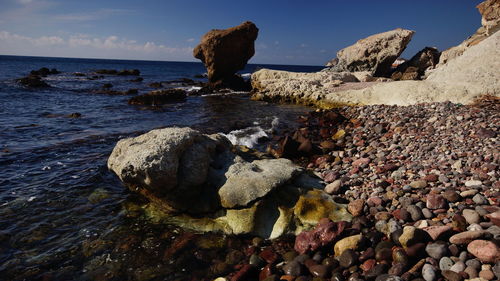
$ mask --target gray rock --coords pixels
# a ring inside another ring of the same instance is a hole
[[[441,271],[448,270],[453,266],[454,262],[448,257],[444,257],[439,260],[439,267]]]
[[[460,272],[465,270],[466,266],[464,262],[460,261],[459,261],[455,263],[449,270],[453,271],[457,273],[461,273]]]
[[[221,205],[226,208],[244,207],[255,200],[264,196],[274,189],[281,186],[289,181],[301,171],[300,167],[294,164],[290,160],[283,158],[278,159],[271,159],[255,160],[251,163],[245,162],[241,162],[231,165],[225,174],[226,178],[224,185],[220,188],[218,192],[221,201]]]
[[[480,218],[479,214],[475,211],[470,209],[464,209],[462,213],[463,217],[466,219],[467,223],[472,224],[476,224],[480,222]]]
[[[441,259],[444,255],[446,255],[448,248],[446,244],[437,242],[438,243],[430,243],[426,246],[425,251],[426,251],[428,255],[437,260]]]
[[[422,219],[423,216],[422,211],[418,206],[414,205],[409,205],[406,210],[409,212],[412,219],[412,220],[417,221],[421,219]]]
[[[229,153],[230,142],[220,135],[204,135],[197,131],[187,128],[172,127],[154,130],[134,138],[122,139],[117,143],[108,160],[108,168],[117,174],[120,179],[133,191],[142,193],[147,197],[156,199],[161,198],[169,208],[174,210],[187,211],[194,213],[212,211],[218,208],[218,200],[216,192],[208,189],[206,183],[212,165],[221,156]],[[216,151],[216,147],[221,147],[220,152]]]
[[[479,270],[481,267],[481,262],[479,260],[475,259],[470,259],[465,262],[466,266],[472,267],[473,268],[477,270]]]
[[[433,266],[429,264],[425,263],[422,269],[422,277],[427,281],[435,281],[436,279],[436,272]]]
[[[474,197],[472,199],[476,204],[483,205],[488,203],[488,200],[482,195],[478,193],[479,194],[474,195]]]
[[[435,216],[434,215],[428,208],[423,208],[422,211],[423,216],[427,219],[429,219]]]

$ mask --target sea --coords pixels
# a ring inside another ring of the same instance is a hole
[[[250,100],[248,92],[232,92],[215,95],[189,95],[185,102],[152,107],[131,105],[127,103],[130,96],[95,93],[106,84],[112,84],[112,90],[121,91],[136,89],[140,95],[156,89],[150,87],[151,83],[189,78],[198,81],[206,81],[202,76],[206,71],[202,63],[187,62],[143,61],[36,57],[0,56],[0,280],[186,280],[191,274],[183,266],[152,257],[170,247],[160,239],[179,236],[183,229],[147,221],[131,214],[129,201],[137,200],[106,167],[107,159],[118,140],[139,135],[153,129],[174,126],[188,126],[206,133],[223,133],[234,143],[258,148],[262,139],[272,139],[274,135],[296,127],[298,117],[312,109],[296,105],[282,105]],[[50,88],[26,88],[15,81],[42,67],[55,68],[62,73],[44,77]],[[239,74],[248,79],[253,71],[263,68],[301,72],[321,71],[321,66],[269,65],[249,64]],[[135,76],[104,75],[97,79],[91,79],[97,69],[139,69],[143,82],[132,82]],[[192,86],[185,86],[188,91],[197,90]],[[176,83],[166,83],[172,88]]]

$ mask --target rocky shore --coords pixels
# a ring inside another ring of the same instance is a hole
[[[116,174],[128,189],[145,201],[133,210],[156,222],[172,224],[197,232],[216,232],[241,239],[237,245],[222,243],[217,247],[218,255],[210,255],[198,245],[192,264],[203,264],[205,276],[191,275],[192,280],[240,281],[247,280],[422,281],[500,280],[500,183],[499,178],[500,70],[500,33],[497,33],[499,1],[489,0],[477,7],[483,16],[483,28],[474,43],[464,43],[459,52],[425,48],[408,61],[393,67],[393,63],[403,52],[415,32],[399,29],[373,35],[339,51],[326,70],[315,73],[296,73],[263,69],[252,74],[253,98],[259,100],[305,103],[320,108],[301,118],[302,127],[273,138],[266,152],[233,145],[222,134],[207,135],[191,129],[174,127],[154,130],[140,136],[119,141],[108,160],[108,168]],[[234,74],[253,54],[258,30],[252,22],[246,22],[239,26],[225,30],[212,30],[205,35],[193,54],[207,66],[210,87],[235,86]],[[164,258],[170,259],[189,250],[196,234],[188,234],[178,238],[164,249]],[[229,56],[241,58],[225,65],[215,59],[228,48],[237,50]],[[157,103],[161,91],[143,98],[148,102]]]
[[[296,237],[283,234],[276,239],[264,240],[258,236],[248,235],[234,241],[232,234],[221,240],[218,246],[202,246],[205,240],[218,241],[216,236],[182,234],[164,248],[164,258],[180,263],[185,262],[187,248],[198,252],[188,263],[203,265],[192,272],[178,275],[181,281],[183,275],[202,280],[422,280],[430,281],[445,280],[498,280],[500,276],[500,201],[498,136],[500,120],[500,104],[497,97],[488,97],[468,106],[448,102],[401,106],[378,105],[358,107],[343,107],[335,110],[317,111],[302,119],[303,126],[297,130],[315,147],[323,148],[323,153],[294,156],[294,161],[320,178],[324,183],[324,189],[317,189],[333,201],[346,207],[352,219],[318,219],[319,223],[310,231],[301,231]],[[339,117],[332,121],[332,112]],[[327,149],[325,142],[331,142]]]

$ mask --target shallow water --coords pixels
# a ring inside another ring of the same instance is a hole
[[[149,83],[186,77],[191,78],[205,71],[202,65],[197,63],[128,61],[43,58],[0,56],[0,280],[123,280],[124,275],[130,280],[150,280],[136,272],[141,268],[152,268],[159,265],[146,262],[129,266],[134,273],[129,275],[122,266],[107,278],[95,273],[111,264],[105,257],[112,260],[112,254],[117,255],[117,245],[112,249],[86,252],[91,241],[126,241],[133,233],[142,244],[161,235],[181,235],[182,231],[172,227],[155,225],[131,216],[123,207],[129,203],[131,195],[106,167],[106,161],[116,142],[121,138],[134,136],[152,129],[169,126],[189,126],[207,133],[221,132],[226,133],[251,127],[257,127],[268,133],[272,130],[284,130],[295,125],[294,119],[310,109],[300,106],[268,104],[249,100],[247,94],[240,94],[212,97],[190,96],[185,103],[169,104],[156,109],[127,105],[128,96],[115,96],[90,93],[105,83],[112,83],[115,90],[139,89],[139,93],[150,92]],[[27,89],[17,84],[14,79],[24,76],[31,70],[43,67],[56,68],[63,73],[45,78],[52,87],[45,89]],[[128,69],[139,68],[144,81],[140,83],[130,81],[135,76],[109,76],[96,80],[74,76],[74,72],[90,74],[97,69]],[[163,276],[151,275],[160,280],[178,280],[165,278],[166,272],[190,275],[164,263]],[[314,71],[320,68],[289,66],[264,66],[271,68],[298,71]],[[119,253],[125,255],[135,247],[143,249],[148,256],[145,245],[139,246],[132,243],[131,249]],[[243,73],[249,73],[261,66],[251,65]],[[81,118],[68,118],[69,113],[81,113]],[[169,247],[166,242],[160,247]],[[151,263],[159,262],[151,258]]]

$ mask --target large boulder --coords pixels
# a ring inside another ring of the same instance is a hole
[[[214,187],[207,184],[207,178],[212,165],[228,151],[229,143],[225,138],[218,135],[205,135],[189,128],[167,128],[154,130],[137,137],[120,140],[113,150],[108,160],[108,168],[117,174],[120,179],[133,191],[141,193],[151,200],[160,203],[165,210],[172,211],[181,211],[193,213],[214,211],[220,207]]]
[[[243,69],[250,58],[254,55],[255,51],[254,42],[258,35],[258,29],[254,23],[247,21],[235,27],[223,30],[214,29],[206,33],[201,39],[200,43],[193,51],[194,57],[201,60],[207,69],[209,82],[213,84],[229,84],[231,87],[238,79],[234,77],[236,72]]]
[[[374,76],[387,76],[393,63],[405,49],[407,45],[410,41],[414,33],[414,31],[399,28],[394,30],[389,31],[373,35],[358,41],[355,44],[341,50],[337,53],[338,63],[330,69],[334,71],[349,71],[353,72],[360,71],[368,71],[372,72]]]
[[[482,26],[472,35],[460,44],[456,46],[450,48],[442,52],[439,62],[438,67],[443,65],[457,57],[461,56],[467,49],[478,44],[496,32],[500,29],[500,0],[488,0],[479,4],[477,8],[482,16]]]
[[[322,218],[327,217],[336,221],[350,221],[352,217],[343,205],[335,203],[331,197],[322,190],[324,186],[320,181],[302,172],[301,168],[286,159],[264,159],[249,161],[233,148],[225,137],[218,135],[206,135],[189,128],[167,128],[154,130],[140,136],[119,141],[110,156],[108,166],[125,184],[131,191],[143,195],[149,201],[145,205],[131,208],[135,210],[142,209],[148,217],[156,221],[169,223],[200,231],[221,231],[228,234],[252,234],[268,238],[275,238],[287,233],[298,233],[313,226]]]

